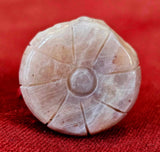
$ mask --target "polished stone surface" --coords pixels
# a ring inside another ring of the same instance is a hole
[[[94,134],[107,129],[118,123],[124,117],[134,104],[138,95],[141,79],[141,72],[137,55],[133,48],[119,36],[106,24],[102,21],[86,17],[80,17],[80,18],[67,22],[58,24],[44,31],[40,32],[35,36],[26,49],[23,56],[19,73],[19,78],[21,86],[21,90],[26,104],[31,111],[39,120],[45,124],[48,124],[48,127],[59,132],[71,135],[77,135],[81,136],[89,134]]]

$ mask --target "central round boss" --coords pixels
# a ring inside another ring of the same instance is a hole
[[[76,95],[80,96],[84,96],[88,95],[92,93],[96,87],[97,81],[95,73],[91,69],[82,67],[78,68],[76,68],[70,75],[68,81],[68,86],[71,92],[75,94]]]

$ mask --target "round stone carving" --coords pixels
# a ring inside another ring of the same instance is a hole
[[[71,21],[58,24],[44,31],[40,32],[35,36],[27,47],[23,55],[19,73],[20,87],[25,102],[28,107],[35,117],[52,129],[61,133],[72,135],[85,136],[85,135],[98,133],[111,127],[118,123],[127,114],[134,104],[137,98],[139,91],[141,79],[141,72],[137,55],[133,48],[127,43],[106,24],[103,21],[86,17],[81,17]]]

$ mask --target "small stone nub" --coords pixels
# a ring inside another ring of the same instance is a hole
[[[91,69],[87,68],[78,68],[74,70],[70,76],[68,82],[68,86],[71,92],[75,94],[76,95],[80,96],[84,96],[88,95],[92,93],[96,87],[97,82],[95,74]]]

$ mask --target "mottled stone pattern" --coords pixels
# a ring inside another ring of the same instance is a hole
[[[33,39],[27,47],[24,53],[21,63],[19,74],[19,78],[23,97],[26,104],[33,114],[42,122],[52,129],[65,134],[82,136],[97,133],[107,129],[118,123],[124,117],[134,104],[138,95],[141,79],[141,72],[137,55],[133,48],[119,36],[105,23],[103,21],[86,17],[81,17],[79,18],[68,22],[56,24],[56,25],[44,31],[38,33]]]

